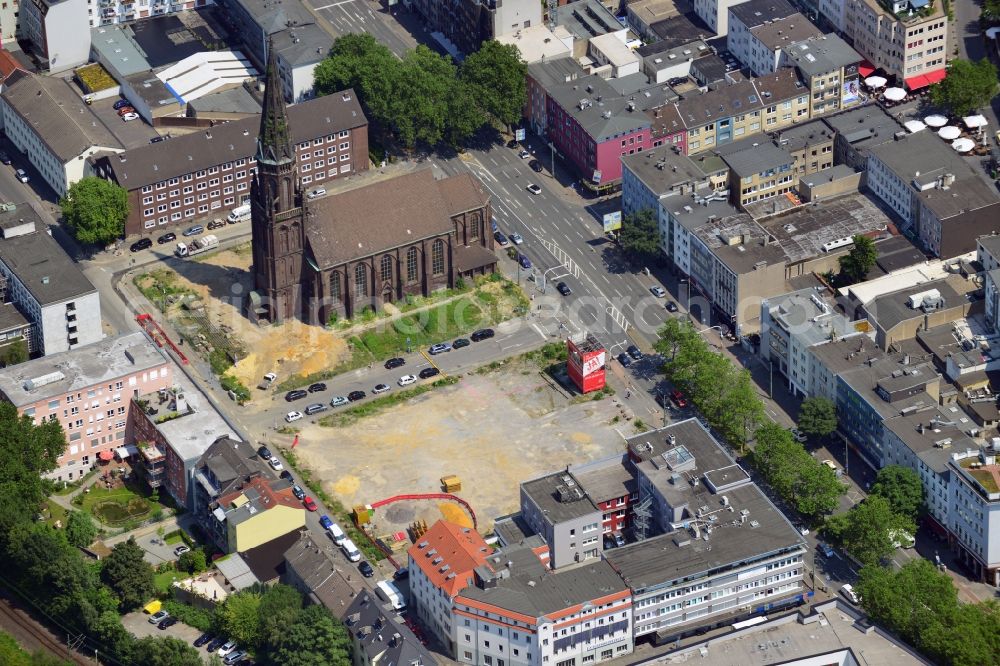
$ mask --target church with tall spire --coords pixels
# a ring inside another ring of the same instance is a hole
[[[274,50],[269,44],[264,99],[255,154],[256,168],[250,190],[254,287],[245,304],[247,315],[255,320],[276,323],[297,317],[309,323],[321,324],[390,302],[454,286],[457,279],[495,272],[496,266],[490,222],[492,216],[491,199],[480,181],[468,173],[436,180],[431,169],[403,170],[399,176],[324,195],[325,189],[304,193],[303,183],[312,179],[302,175],[314,169],[345,169],[338,161],[352,149],[345,132],[326,136],[327,148],[311,152],[322,140],[294,145]],[[358,108],[353,89],[332,93]]]

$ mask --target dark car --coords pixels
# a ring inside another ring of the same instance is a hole
[[[293,485],[292,488],[293,495],[299,500],[303,500],[306,496],[305,491],[301,487],[297,485]]]
[[[533,266],[530,260],[527,256],[523,254],[518,254],[518,262],[520,266],[524,269],[529,269]]]
[[[505,235],[498,230],[494,232],[494,236],[496,243],[502,247],[505,247],[509,245],[509,242]]]
[[[472,343],[467,339],[463,338],[459,338],[454,341],[452,345],[453,349],[458,349],[469,346]]]
[[[152,245],[152,240],[148,238],[142,238],[133,243],[130,247],[131,252],[138,252],[150,248]]]
[[[357,390],[349,393],[347,397],[350,402],[360,401],[366,397],[366,393],[361,390]]]
[[[130,102],[126,99],[122,98],[113,103],[113,109],[118,110],[127,106],[131,106]]]
[[[269,449],[265,446],[261,446],[258,450],[258,456],[265,460],[270,460],[273,456]]]
[[[194,225],[183,232],[182,236],[189,237],[201,234],[204,230],[204,227],[201,225]]]
[[[493,338],[495,334],[493,329],[485,328],[487,329],[480,329],[472,333],[470,337],[473,342],[477,342],[491,338]]]
[[[207,633],[205,633],[195,640],[193,644],[195,647],[199,648],[205,645],[215,639],[214,635]]]
[[[394,580],[399,581],[408,578],[408,567],[403,567],[394,572],[393,577]]]
[[[208,230],[212,230],[224,227],[226,226],[226,222],[221,219],[216,219],[209,222],[207,226]]]
[[[625,350],[631,358],[637,360],[641,359],[643,356],[642,352],[635,345],[631,345]]]
[[[668,80],[668,85],[673,86],[682,85],[688,81],[688,77],[675,77]]]
[[[293,479],[293,475],[290,471],[286,469],[281,472],[279,476],[282,479],[290,481]]]
[[[157,136],[150,139],[150,144],[153,144],[161,142],[166,140],[168,138],[165,136]]]
[[[293,390],[288,392],[285,397],[285,401],[289,402],[304,398],[308,395],[307,391],[299,389],[297,390]]]
[[[529,167],[534,171],[540,173],[543,168],[541,164],[538,160],[534,159],[529,163]]]
[[[318,392],[322,392],[327,390],[327,384],[320,382],[312,384],[308,387],[308,392],[311,393]]]
[[[679,390],[675,390],[671,392],[671,397],[675,404],[680,408],[684,408],[688,406],[687,400],[683,393]]]
[[[304,411],[306,415],[313,415],[325,411],[330,408],[324,403],[314,403],[307,406]]]
[[[435,367],[428,367],[421,370],[418,374],[419,378],[424,379],[436,376],[440,374],[440,370]]]
[[[568,285],[564,282],[559,282],[556,287],[558,292],[562,295],[565,296],[571,295],[572,291]]]
[[[170,627],[178,623],[177,617],[170,616],[159,622],[157,626],[160,630],[165,630]]]
[[[678,308],[676,304],[672,301],[668,301],[666,305],[666,308],[668,312],[677,312]]]
[[[385,369],[394,369],[405,365],[405,359],[398,357],[392,358],[386,361],[384,365]]]
[[[511,149],[519,147],[518,146],[518,141],[515,139],[511,139],[506,143],[506,147]]]
[[[206,646],[206,650],[211,653],[216,652],[218,649],[220,647],[227,642],[227,639],[223,637],[218,637],[211,640]]]
[[[375,573],[373,568],[370,563],[366,561],[362,561],[358,566],[359,570],[364,577],[372,577]]]
[[[0,162],[4,165],[12,165],[12,160],[6,152],[0,151]]]
[[[170,232],[160,236],[157,240],[157,244],[165,244],[169,242],[175,241],[177,237],[174,232]]]
[[[631,357],[627,353],[623,352],[617,356],[617,359],[623,367],[629,367],[633,361]]]

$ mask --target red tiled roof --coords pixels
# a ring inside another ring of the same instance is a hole
[[[5,49],[0,49],[0,82],[4,81],[11,74],[16,70],[21,69],[20,63]]]
[[[442,589],[449,598],[454,597],[469,584],[475,567],[484,565],[492,550],[475,530],[439,519],[408,551],[411,566],[417,566],[435,587]]]

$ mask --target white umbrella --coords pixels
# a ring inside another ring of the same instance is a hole
[[[956,140],[951,144],[954,149],[959,152],[968,152],[972,150],[975,146],[975,142],[970,139],[965,138],[961,138]]]
[[[987,120],[984,116],[980,115],[974,115],[972,116],[966,117],[962,120],[968,128],[973,129],[977,128],[982,127],[988,124]]]
[[[892,87],[884,90],[884,97],[891,101],[897,102],[903,100],[906,96],[906,92],[904,89],[896,87]]]
[[[864,84],[871,88],[875,89],[884,87],[887,83],[887,79],[883,77],[879,76],[871,76],[864,80]]]
[[[945,116],[935,114],[925,117],[923,122],[928,126],[933,128],[937,128],[942,127],[947,124],[948,120]]]
[[[992,27],[987,29],[985,34],[987,38],[993,39],[997,39],[998,35],[1000,35],[1000,27]]]
[[[914,133],[926,129],[927,126],[922,122],[918,120],[909,120],[904,123],[904,125],[909,132]]]
[[[957,139],[961,134],[961,129],[955,126],[946,126],[938,130],[938,135],[943,139],[948,140],[952,140]]]

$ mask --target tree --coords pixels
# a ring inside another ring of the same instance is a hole
[[[270,662],[284,666],[351,666],[350,639],[345,628],[333,618],[325,607],[318,605],[312,605],[302,610],[297,622],[289,628],[270,653]]]
[[[90,515],[87,513],[79,511],[70,511],[66,523],[66,537],[69,543],[78,548],[84,548],[92,544],[97,536],[98,531]]]
[[[887,500],[893,511],[914,521],[919,517],[924,501],[924,492],[921,480],[918,474],[912,468],[895,465],[883,467],[878,473],[875,482],[871,488],[871,494],[879,496]]]
[[[127,541],[117,544],[112,550],[111,554],[105,559],[101,571],[101,580],[109,586],[119,599],[119,607],[122,612],[128,612],[141,606],[155,593],[153,570],[143,558],[143,551],[136,543],[133,536]]]
[[[834,473],[807,453],[802,445],[795,441],[790,432],[775,423],[768,421],[759,427],[756,434],[757,440],[753,456],[754,465],[778,494],[795,505],[798,512],[806,516],[815,517],[828,513],[836,508],[839,497],[846,491],[846,486],[839,481]]]
[[[796,443],[799,451],[797,465],[798,475],[793,488],[793,497],[796,508],[803,516],[818,517],[831,512],[838,506],[839,497],[846,491],[846,485],[839,481],[835,473],[807,454],[800,444]]]
[[[868,272],[876,264],[877,254],[873,240],[862,235],[856,235],[852,238],[854,245],[848,254],[840,257],[839,263],[842,274],[853,284],[864,279]]]
[[[986,58],[976,62],[960,59],[950,61],[947,77],[939,83],[932,86],[930,90],[932,102],[936,105],[946,107],[953,115],[962,116],[971,114],[987,104],[996,93],[998,87],[996,66]]]
[[[85,177],[71,185],[67,193],[60,201],[64,219],[79,243],[105,245],[124,236],[124,225],[129,213],[127,194],[125,189],[109,181],[96,177]]]
[[[302,621],[300,617],[303,605],[303,598],[301,593],[296,589],[288,585],[278,584],[264,589],[258,610],[260,618],[262,643],[269,645],[276,645],[295,623]]]
[[[245,590],[229,596],[221,605],[217,607],[215,618],[220,631],[242,645],[256,647],[261,644],[262,628],[259,610],[261,596],[257,591]]]
[[[5,367],[18,364],[28,360],[29,356],[27,343],[24,338],[17,338],[0,349],[0,365]]]
[[[494,40],[484,42],[478,51],[466,57],[459,71],[460,80],[471,93],[479,108],[496,122],[511,126],[519,121],[527,101],[526,87],[527,65],[523,60],[517,47],[512,44],[502,44]]]
[[[837,421],[836,406],[828,399],[821,396],[805,399],[800,408],[798,423],[799,430],[808,436],[824,437],[834,432],[837,427]]]
[[[887,500],[877,495],[871,495],[864,501],[852,507],[848,513],[833,517],[828,522],[826,528],[831,535],[842,542],[845,548],[859,561],[864,565],[876,565],[894,552],[892,532],[903,531],[912,534],[915,530],[915,525],[910,518],[895,513]]]
[[[652,209],[644,209],[628,215],[622,221],[622,225],[619,231],[619,242],[624,253],[630,257],[642,261],[648,261],[658,256],[660,251],[660,242],[658,226],[655,214]]]
[[[204,666],[199,651],[180,639],[169,637],[146,637],[136,641],[133,650],[133,659],[131,663],[137,666]]]
[[[19,415],[16,408],[7,401],[0,404],[0,534],[6,534],[14,523],[32,520],[45,498],[45,485],[40,477],[56,467],[56,458],[64,452],[65,438],[62,428],[58,421],[45,419],[36,426],[31,417]]]
[[[196,549],[184,553],[178,558],[177,565],[178,569],[192,574],[199,573],[207,568],[207,564],[205,554],[202,550]]]

